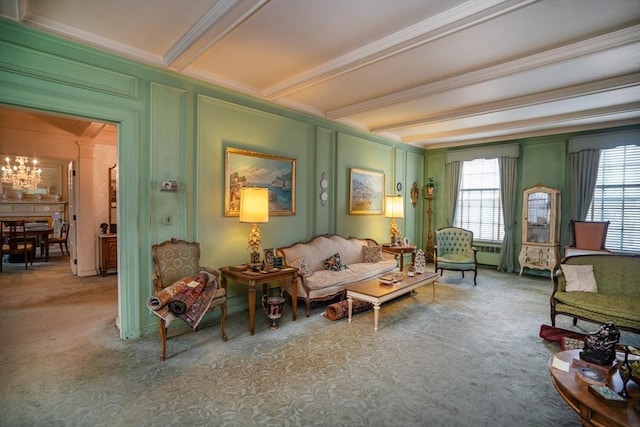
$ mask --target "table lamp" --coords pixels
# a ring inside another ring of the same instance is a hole
[[[391,218],[390,231],[391,237],[391,241],[392,245],[396,246],[400,244],[400,232],[397,226],[395,219],[404,217],[404,209],[403,198],[400,194],[396,196],[386,196],[385,217],[387,218]]]
[[[260,263],[260,255],[258,251],[261,243],[260,231],[257,224],[260,223],[265,223],[269,221],[269,200],[267,188],[253,187],[245,187],[240,190],[240,206],[239,221],[245,223],[252,223],[252,227],[248,241],[248,247],[252,250],[250,259],[252,264]]]

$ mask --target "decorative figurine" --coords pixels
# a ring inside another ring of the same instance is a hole
[[[587,362],[602,366],[611,365],[616,358],[615,346],[618,342],[620,337],[620,333],[616,326],[611,322],[607,322],[592,333],[585,338],[584,349],[580,354],[580,358]]]
[[[415,269],[415,273],[420,274],[424,273],[426,266],[426,260],[425,255],[422,249],[417,249],[414,263]]]
[[[102,234],[107,234],[109,226],[105,223],[101,223],[100,225],[100,229]]]

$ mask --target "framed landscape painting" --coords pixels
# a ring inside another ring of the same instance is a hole
[[[245,187],[258,187],[269,188],[269,216],[286,216],[295,214],[295,193],[296,159],[227,147],[225,153],[225,216],[239,216],[240,202],[240,188]]]
[[[384,173],[354,168],[352,168],[350,175],[349,210],[349,214],[383,214],[383,208],[385,181]]]

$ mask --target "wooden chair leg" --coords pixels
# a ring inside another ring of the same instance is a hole
[[[166,349],[167,333],[167,329],[165,321],[163,319],[159,319],[159,328],[161,343],[161,360],[164,361],[166,360]]]
[[[225,331],[225,325],[227,313],[227,304],[226,302],[222,305],[222,309],[221,322],[220,320],[221,326],[221,333],[223,341],[223,342],[227,342],[228,338]]]

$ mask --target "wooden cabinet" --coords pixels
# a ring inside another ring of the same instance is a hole
[[[525,268],[550,271],[551,278],[560,261],[559,245],[560,239],[560,191],[540,184],[524,190],[523,198],[522,239],[522,246],[518,260],[520,264],[520,276]]]
[[[102,276],[105,276],[109,270],[117,270],[118,247],[117,246],[117,234],[101,234],[98,236],[99,264],[99,271]]]

